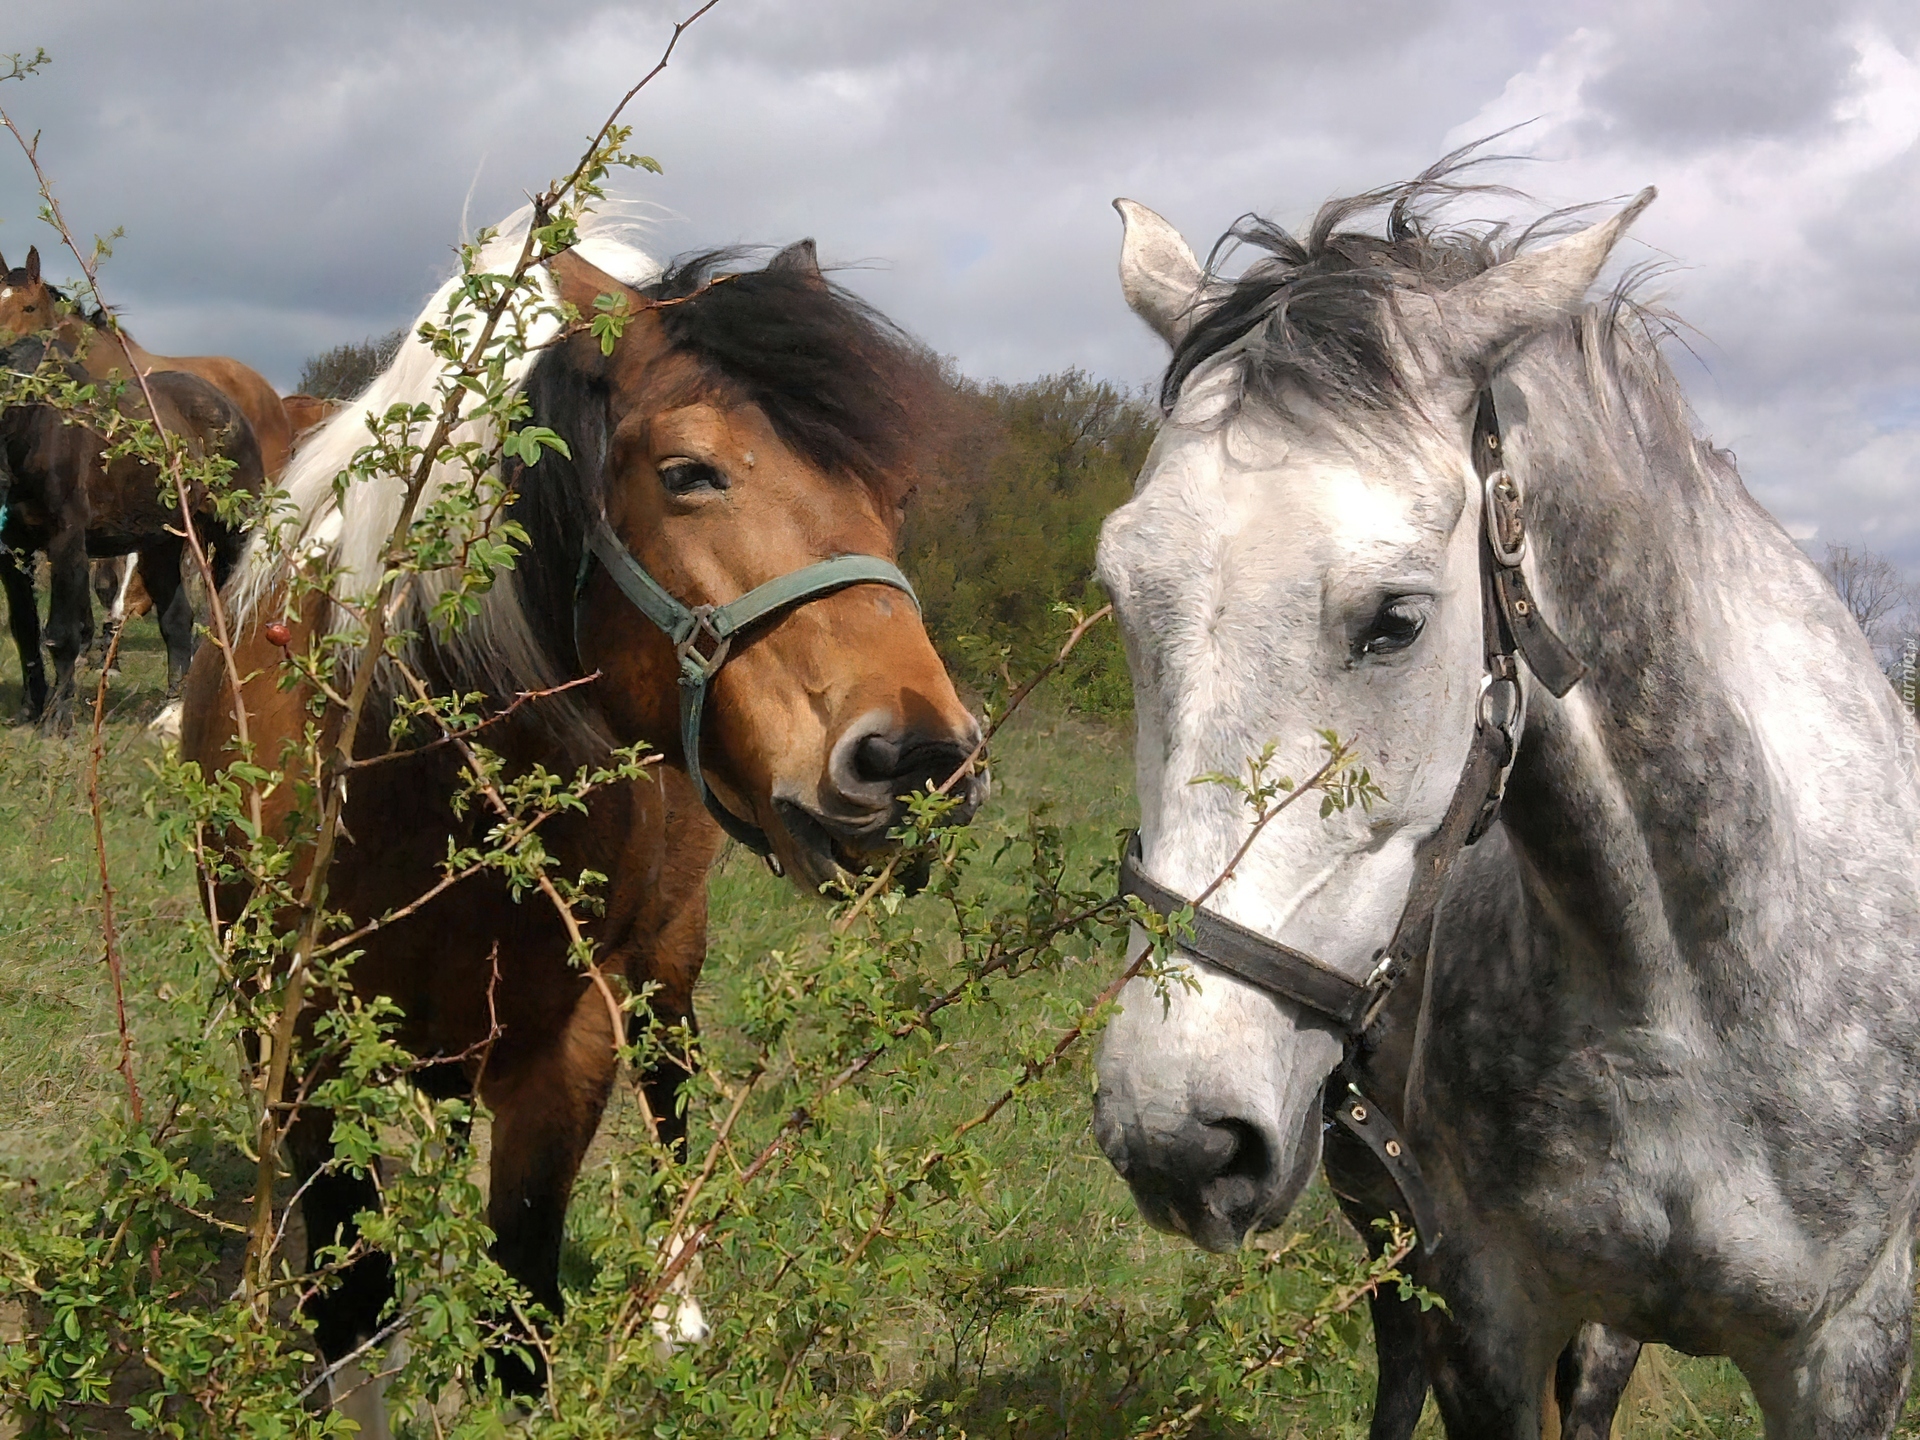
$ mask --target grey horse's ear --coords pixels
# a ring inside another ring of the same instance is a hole
[[[1177,346],[1192,324],[1205,278],[1193,252],[1177,230],[1158,213],[1123,197],[1112,202],[1125,223],[1119,271],[1122,290],[1128,305],[1171,346]]]
[[[817,256],[815,241],[811,238],[806,238],[789,245],[778,252],[767,264],[767,270],[793,272],[812,279],[823,279]]]
[[[1433,342],[1447,360],[1462,370],[1494,364],[1502,351],[1576,310],[1582,303],[1621,235],[1656,196],[1654,187],[1646,187],[1617,215],[1551,244],[1522,253],[1434,297],[1441,321]]]

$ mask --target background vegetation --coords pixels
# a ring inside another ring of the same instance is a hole
[[[1019,384],[973,382],[950,372],[941,377],[943,403],[936,411],[926,478],[911,503],[902,537],[902,563],[921,594],[930,631],[956,672],[982,691],[1037,672],[1059,644],[1061,605],[1091,613],[1105,601],[1091,577],[1099,526],[1107,513],[1126,500],[1155,433],[1157,416],[1148,400],[1074,370]],[[1116,629],[1108,625],[1091,631],[1052,685],[1056,700],[1085,713],[1115,718],[1129,714],[1132,694]]]
[[[309,358],[302,368],[295,390],[317,398],[346,400],[356,397],[393,359],[406,332],[403,327],[378,337],[341,344]]]

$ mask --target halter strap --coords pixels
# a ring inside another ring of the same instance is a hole
[[[685,768],[703,804],[731,837],[772,861],[772,845],[763,831],[727,808],[706,784],[700,754],[704,706],[711,681],[728,658],[734,637],[757,622],[854,584],[881,583],[904,592],[919,609],[918,597],[904,574],[894,564],[872,555],[839,555],[767,581],[725,605],[685,605],[662,587],[634,557],[603,517],[589,530],[577,580],[574,621],[576,654],[586,613],[586,588],[596,558],[630,603],[669,638],[679,666],[681,736]]]
[[[1520,569],[1526,550],[1522,488],[1505,468],[1502,435],[1490,387],[1480,392],[1470,454],[1483,491],[1483,522],[1478,550],[1481,581],[1484,675],[1469,752],[1442,821],[1416,852],[1413,878],[1396,928],[1365,980],[1355,980],[1315,957],[1204,909],[1195,909],[1181,950],[1275,997],[1294,1003],[1338,1027],[1347,1052],[1328,1082],[1326,1115],[1362,1139],[1399,1187],[1427,1251],[1441,1241],[1433,1206],[1410,1149],[1384,1111],[1361,1091],[1356,1066],[1367,1034],[1398,982],[1429,951],[1438,907],[1457,857],[1490,828],[1498,814],[1526,718],[1520,661],[1558,698],[1567,694],[1586,669],[1542,617]],[[1119,888],[1164,916],[1190,908],[1188,902],[1144,873],[1137,830],[1121,863]]]

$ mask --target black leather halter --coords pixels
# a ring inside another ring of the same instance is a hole
[[[1479,542],[1485,671],[1469,755],[1441,823],[1416,851],[1414,876],[1398,924],[1365,980],[1356,980],[1314,957],[1206,910],[1192,910],[1179,947],[1187,954],[1332,1023],[1344,1037],[1347,1055],[1330,1078],[1325,1101],[1329,1121],[1341,1124],[1366,1144],[1400,1189],[1425,1250],[1434,1250],[1442,1239],[1431,1201],[1410,1148],[1386,1113],[1360,1090],[1353,1062],[1367,1030],[1377,1019],[1396,984],[1429,950],[1436,913],[1455,860],[1494,823],[1524,726],[1525,704],[1519,661],[1557,698],[1569,692],[1586,670],[1541,615],[1520,568],[1526,549],[1522,489],[1504,466],[1502,436],[1490,388],[1480,393],[1471,454],[1483,491],[1483,523]],[[1162,916],[1190,910],[1189,902],[1143,873],[1138,832],[1131,837],[1120,871],[1120,893],[1137,897]]]

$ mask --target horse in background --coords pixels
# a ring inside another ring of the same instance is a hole
[[[447,634],[425,621],[441,579],[419,576],[395,625],[416,634],[412,664],[500,712],[522,695],[587,677],[591,682],[522,706],[488,733],[512,772],[540,762],[568,769],[617,745],[646,742],[665,760],[653,780],[610,786],[541,830],[558,873],[603,872],[605,907],[585,923],[605,966],[650,994],[656,1016],[689,1026],[705,941],[707,871],[729,832],[769,857],[805,892],[888,851],[907,793],[945,779],[971,755],[980,734],[928,640],[910,587],[891,563],[912,466],[919,367],[909,339],[821,273],[807,241],[753,270],[726,253],[695,257],[666,269],[612,238],[592,237],[544,264],[542,284],[587,315],[607,295],[634,317],[609,355],[592,335],[540,328],[508,373],[529,401],[528,424],[552,427],[568,445],[515,472],[510,515],[531,538],[468,628]],[[551,909],[490,873],[475,876],[370,935],[350,977],[357,995],[391,997],[401,1010],[399,1038],[415,1055],[456,1057],[426,1076],[439,1093],[478,1093],[493,1115],[488,1213],[500,1262],[548,1312],[560,1313],[559,1256],[568,1196],[615,1079],[617,1034],[607,1008],[570,957],[567,932]],[[326,554],[343,599],[377,586],[402,480],[380,479],[335,490],[335,479],[366,441],[366,417],[432,399],[441,365],[413,326],[387,370],[297,451],[284,485],[297,518],[285,554]],[[431,747],[353,775],[328,900],[357,923],[394,911],[435,884],[448,842],[474,825],[452,808],[460,764],[451,748]],[[309,725],[308,691],[278,687],[282,651],[262,629],[287,623],[296,648],[337,625],[329,596],[289,603],[286,574],[260,546],[229,590],[257,753],[276,756]],[[375,1179],[331,1168],[331,1118],[308,1106],[287,1136],[311,1248],[353,1241],[355,1214],[379,1204]],[[781,578],[798,588],[711,651],[703,721],[681,710],[684,668],[658,607],[726,606]],[[376,1331],[394,1284],[386,1259],[370,1253],[307,1303],[323,1353],[336,1361]],[[235,721],[218,657],[205,650],[188,680],[181,753],[211,774],[232,761]],[[670,1062],[642,1081],[668,1141],[685,1136],[675,1093],[686,1072]],[[388,700],[371,708],[354,743],[362,755],[389,749]],[[508,1353],[487,1361],[510,1391],[537,1391],[543,1375]],[[266,829],[279,833],[299,785],[279,785],[266,799]],[[521,240],[510,234],[482,258],[493,269],[509,264]],[[963,820],[984,795],[984,776],[961,788]],[[421,316],[444,324],[451,283]],[[217,913],[236,915],[246,895],[221,894]],[[454,439],[493,440],[469,424]],[[362,1421],[385,1428],[378,1405]]]
[[[186,373],[198,376],[235,403],[253,431],[267,478],[278,477],[291,453],[292,431],[279,395],[264,377],[240,361],[224,356],[165,357],[148,351],[121,324],[118,328],[135,369],[142,373]],[[0,341],[46,332],[71,307],[67,296],[43,280],[37,247],[30,248],[23,266],[11,270],[0,256]],[[127,357],[115,343],[113,358],[100,378],[107,379],[116,367],[123,372]]]
[[[280,398],[289,424],[292,447],[297,448],[303,440],[350,402],[341,399],[315,396],[298,392]]]
[[[114,643],[128,620],[140,618],[152,611],[152,602],[140,578],[137,555],[130,554],[90,561],[91,590],[103,613],[102,624],[92,643],[91,652],[104,666],[115,652]],[[108,673],[118,673],[117,659]]]
[[[179,689],[195,649],[192,606],[181,580],[182,513],[159,469],[131,455],[109,456],[106,438],[46,403],[31,403],[0,410],[0,450],[6,490],[0,537],[0,586],[7,594],[11,629],[22,660],[23,699],[19,720],[62,731],[72,723],[75,666],[93,633],[88,557],[138,553],[167,647],[169,692]],[[259,450],[245,416],[222,392],[190,372],[158,372],[148,377],[153,407],[137,387],[124,387],[113,401],[123,415],[153,419],[196,456],[221,455],[233,463],[232,485],[257,491],[265,481]],[[6,364],[24,370],[49,362],[63,366],[75,380],[102,381],[124,373],[106,360],[107,338],[84,318],[59,316],[49,339],[15,340],[4,352]],[[189,498],[196,523],[222,580],[237,562],[243,539],[215,515],[209,497],[198,491]],[[47,553],[51,594],[45,638],[54,664],[50,686],[41,650],[42,635],[30,566],[35,552]],[[11,288],[22,271],[0,275],[0,288]]]
[[[1149,1220],[1218,1250],[1282,1221],[1322,1155],[1323,1116],[1384,1095],[1414,1158],[1433,1225],[1406,1268],[1448,1305],[1407,1317],[1450,1436],[1539,1440],[1545,1388],[1577,1338],[1630,1365],[1634,1340],[1731,1357],[1748,1380],[1773,1440],[1891,1435],[1911,1365],[1916,1172],[1920,1165],[1920,738],[1835,591],[1742,485],[1729,456],[1697,437],[1654,318],[1623,296],[1586,298],[1610,251],[1652,192],[1609,220],[1546,244],[1434,223],[1432,206],[1460,191],[1454,158],[1411,184],[1328,205],[1304,238],[1255,221],[1235,233],[1266,253],[1237,280],[1205,273],[1171,225],[1128,201],[1121,271],[1128,302],[1171,346],[1163,427],[1131,501],[1106,520],[1097,566],[1125,632],[1136,697],[1141,832],[1128,864],[1177,906],[1234,864],[1207,907],[1238,954],[1194,936],[1186,986],[1131,982],[1099,1053],[1095,1132]],[[1239,799],[1189,778],[1239,768],[1268,738],[1283,741],[1275,767],[1313,762],[1295,741],[1322,726],[1361,739],[1385,801],[1326,822],[1284,815],[1252,841]],[[1367,210],[1386,212],[1384,234],[1347,228]]]

